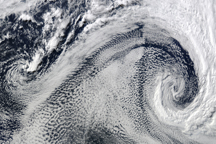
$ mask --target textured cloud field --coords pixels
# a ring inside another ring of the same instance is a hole
[[[0,143],[86,143],[90,144],[113,143],[167,144],[194,143],[212,144],[216,143],[216,124],[215,107],[216,103],[215,90],[215,54],[215,4],[213,0],[208,1],[200,0],[189,1],[161,0],[142,1],[134,0],[94,0],[86,1],[82,0],[40,1],[24,0],[20,1],[8,0],[0,0],[0,78],[1,82],[0,93]]]

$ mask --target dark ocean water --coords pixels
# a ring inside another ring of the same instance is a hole
[[[0,115],[0,143],[7,143],[90,143],[94,144],[125,143],[142,143],[154,144],[158,143],[167,144],[205,143],[205,139],[212,138],[207,143],[214,143],[214,104],[216,99],[212,97],[214,92],[206,92],[214,87],[208,81],[211,76],[208,72],[204,73],[204,59],[194,42],[187,35],[187,29],[181,28],[185,34],[172,27],[168,18],[154,17],[151,9],[147,13],[148,8],[157,9],[155,1],[149,6],[141,1],[77,1],[73,0],[49,1],[33,2],[28,8],[24,7],[25,3],[31,3],[31,1],[22,1],[23,7],[15,3],[9,8],[5,0],[5,7],[2,11],[0,22]],[[180,15],[181,11],[171,7],[172,11]],[[169,15],[169,12],[164,11],[164,15]],[[203,137],[201,142],[197,137]],[[200,41],[198,34],[196,41]],[[173,18],[177,25],[178,21]],[[188,13],[185,17],[192,15]]]

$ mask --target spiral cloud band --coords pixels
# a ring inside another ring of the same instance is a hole
[[[0,93],[0,143],[72,143],[76,144],[83,143],[91,144],[112,143],[181,144],[204,143],[214,144],[216,140],[215,106],[216,102],[215,93],[215,35],[214,17],[215,5],[213,1],[194,1],[188,2],[183,0],[179,1],[169,0],[162,1],[114,0],[96,0],[88,1],[82,0],[78,1],[72,0],[43,0],[33,1],[29,0],[17,2],[2,0],[0,8],[0,78],[1,82]]]

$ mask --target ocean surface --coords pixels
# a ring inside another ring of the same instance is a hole
[[[0,143],[10,144],[45,144],[49,143],[64,144],[216,144],[216,138],[216,53],[215,28],[216,16],[216,5],[214,0],[205,1],[201,0],[188,1],[183,0],[56,0],[0,0],[0,139]]]

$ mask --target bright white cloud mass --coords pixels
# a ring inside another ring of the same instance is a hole
[[[216,81],[215,20],[216,3],[212,0],[207,1],[201,0],[188,1],[162,0],[68,0],[43,0],[38,1],[28,0],[0,0],[0,121],[0,143],[27,143],[66,143],[107,144],[111,143],[164,144],[216,144],[216,138],[216,96],[215,85]]]

